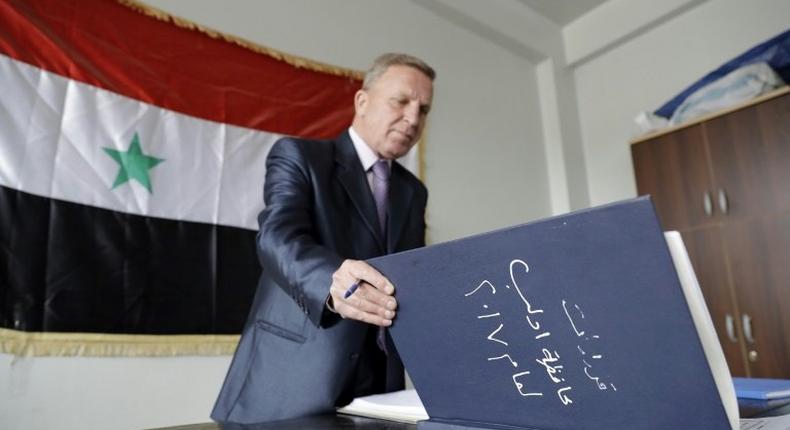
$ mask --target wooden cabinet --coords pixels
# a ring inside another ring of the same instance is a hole
[[[710,160],[717,187],[716,192],[723,191],[730,203],[726,214],[728,219],[744,219],[752,217],[760,217],[768,213],[787,212],[790,208],[790,95],[785,95],[707,121],[702,124],[706,132],[706,140],[709,147]]]
[[[651,194],[664,229],[681,231],[732,373],[737,376],[790,378],[790,93],[786,88],[748,105],[717,116],[634,142],[631,147],[638,194]]]
[[[632,145],[632,156],[635,168],[636,178],[639,194],[650,194],[665,230],[683,230],[696,226],[714,223],[711,191],[713,187],[707,160],[707,149],[702,126],[696,126],[661,136],[651,141]]]

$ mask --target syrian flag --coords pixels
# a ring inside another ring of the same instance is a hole
[[[136,3],[107,0],[5,0],[0,3],[0,326],[16,330],[42,331],[160,334],[203,334],[238,333],[245,321],[260,271],[255,251],[256,217],[261,208],[266,151],[282,135],[330,139],[346,129],[353,115],[353,95],[360,85],[359,74],[275,52],[197,26]]]

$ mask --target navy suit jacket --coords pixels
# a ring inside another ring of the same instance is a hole
[[[257,247],[262,273],[248,319],[211,417],[220,422],[249,423],[277,420],[331,411],[354,382],[357,365],[369,351],[371,325],[341,318],[325,309],[333,274],[345,259],[364,259],[423,246],[425,228],[424,215],[428,192],[417,178],[397,163],[392,163],[389,196],[390,216],[386,239],[380,232],[375,203],[364,171],[348,134],[344,132],[335,141],[314,141],[291,138],[280,139],[271,149],[267,159],[264,192],[265,209],[260,214]],[[388,371],[394,367],[402,374],[402,366],[396,354],[390,353]],[[403,386],[402,375],[395,384],[388,382],[387,389],[397,389]]]

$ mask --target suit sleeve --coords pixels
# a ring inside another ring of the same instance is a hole
[[[278,141],[271,149],[267,159],[264,192],[265,207],[259,216],[259,232],[257,238],[258,255],[262,266],[281,288],[285,289],[295,302],[307,315],[314,325],[319,326],[333,275],[344,259],[316,242],[314,227],[313,185],[307,160],[300,146],[302,142],[286,138]]]

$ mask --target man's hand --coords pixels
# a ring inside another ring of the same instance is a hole
[[[345,260],[333,275],[330,293],[332,299],[334,310],[344,318],[357,320],[384,327],[390,326],[395,316],[395,311],[397,304],[394,296],[394,286],[380,273],[366,262],[357,260]],[[354,282],[359,285],[356,291],[347,298],[343,297]]]

